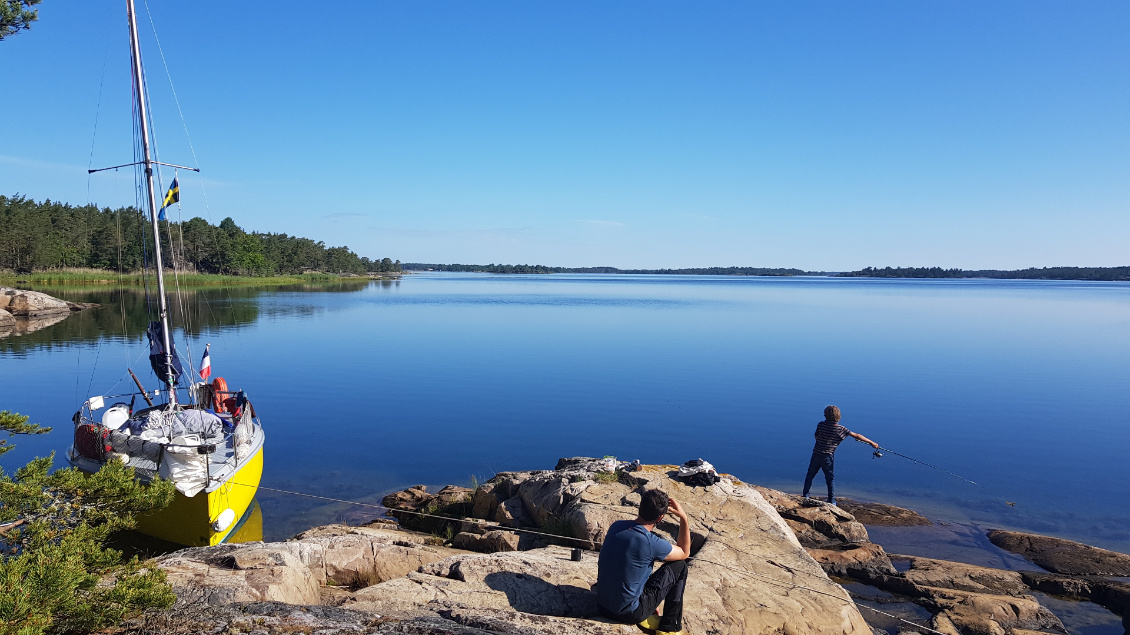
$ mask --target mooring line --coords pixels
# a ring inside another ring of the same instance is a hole
[[[456,518],[403,509],[389,507],[385,505],[359,502],[270,487],[251,485],[229,481],[231,484],[298,496],[396,512],[448,521],[471,522],[484,528],[543,536],[560,540],[571,540],[587,545],[599,546],[603,544],[594,540],[564,536],[520,528],[497,525],[485,525],[482,519]],[[696,556],[691,556],[687,559],[712,564],[745,575],[758,578],[780,587],[806,590],[866,609],[891,618],[908,625],[939,635],[948,635],[929,627],[905,619],[896,615],[857,602],[850,598],[844,598],[828,592],[791,582],[784,582],[763,574],[759,574]],[[793,573],[801,573],[815,577],[815,574],[789,569]],[[580,547],[595,553],[595,548],[586,547]],[[776,563],[770,562],[772,565],[783,566]]]
[[[864,608],[874,612],[897,620],[908,625],[940,635],[947,635],[937,630],[911,621],[892,614],[849,599],[845,599],[834,594],[810,587],[794,583],[780,581],[768,576],[741,569],[725,564],[691,555],[689,559],[709,563],[741,574],[758,578],[771,584],[783,587],[804,589],[818,594],[833,598],[842,602],[849,602],[860,608]]]

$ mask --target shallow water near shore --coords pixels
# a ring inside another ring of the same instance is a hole
[[[428,273],[387,281],[286,289],[192,290],[187,297],[188,336],[178,328],[178,348],[196,364],[210,341],[214,374],[247,391],[264,421],[268,437],[263,486],[375,504],[384,493],[414,484],[468,484],[503,470],[551,469],[560,456],[612,456],[649,463],[680,463],[699,456],[746,481],[799,493],[816,423],[829,402],[841,406],[844,424],[893,450],[974,481],[978,485],[890,454],[874,459],[869,448],[848,439],[836,454],[837,493],[912,508],[933,519],[1057,535],[1124,552],[1130,551],[1130,510],[1108,483],[1119,475],[1130,440],[1124,405],[1130,367],[1130,284],[1088,282],[572,275],[518,276]],[[50,436],[22,439],[4,459],[6,468],[69,444],[70,416],[90,394],[127,392],[127,365],[154,386],[141,340],[148,319],[143,295],[105,290],[56,292],[65,298],[104,304],[34,333],[0,340],[0,405],[57,428]],[[381,511],[265,490],[259,493],[266,539],[284,538],[313,525],[378,516]],[[819,476],[813,493],[824,493]]]

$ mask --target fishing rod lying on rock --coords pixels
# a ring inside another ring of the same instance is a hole
[[[598,552],[602,543],[591,539],[559,535],[528,529],[492,524],[482,519],[470,517],[457,518],[398,508],[378,504],[347,500],[276,488],[261,486],[257,489],[280,493],[394,512],[461,523],[472,523],[483,529],[505,531],[540,536],[556,540],[567,540],[580,543],[584,546],[573,548],[573,560],[580,560],[580,551]],[[707,563],[753,578],[762,580],[770,584],[788,589],[802,589],[863,608],[921,630],[937,635],[949,635],[942,632],[870,606],[856,602],[849,597],[845,598],[828,592],[792,582],[784,581],[722,563],[691,555],[688,560]],[[793,574],[802,573],[816,578],[818,576],[769,561],[768,562]],[[231,484],[252,487],[251,485],[229,481]]]

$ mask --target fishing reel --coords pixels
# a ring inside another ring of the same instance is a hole
[[[874,450],[872,455],[874,459],[878,459],[883,457],[883,453],[878,450]]]

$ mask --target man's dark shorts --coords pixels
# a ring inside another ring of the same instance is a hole
[[[676,632],[682,630],[682,606],[688,567],[686,560],[663,563],[650,577],[639,600],[639,605],[633,613],[621,614],[614,613],[598,605],[601,615],[609,619],[628,624],[637,624],[652,614],[659,605],[663,603],[663,613],[658,630]]]

